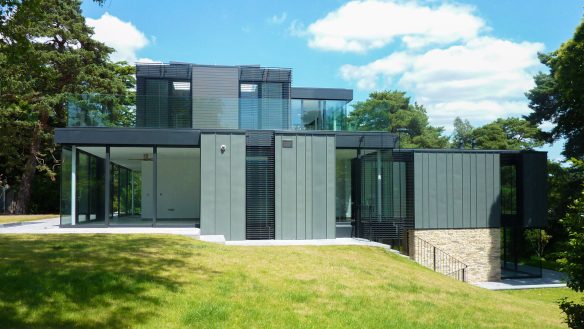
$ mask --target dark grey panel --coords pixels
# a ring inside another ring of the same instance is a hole
[[[362,148],[375,149],[396,148],[397,137],[398,136],[387,132],[336,132],[336,148]]]
[[[79,128],[59,128],[55,129],[55,142],[59,144],[94,145],[139,145],[182,146],[200,146],[200,131],[189,129],[158,129],[136,128],[110,128],[88,127],[81,127]]]
[[[353,89],[322,88],[314,88],[296,87],[292,87],[291,98],[294,99],[304,99],[327,100],[344,100],[348,102],[353,99]]]
[[[523,225],[526,227],[544,227],[547,223],[547,208],[548,203],[547,194],[547,154],[539,152],[526,152],[521,155],[521,173],[523,185]]]
[[[494,152],[458,152],[422,152],[414,151],[415,219],[415,228],[475,228],[500,227],[500,210],[499,155]]]

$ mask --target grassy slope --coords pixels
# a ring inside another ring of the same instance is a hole
[[[59,217],[59,215],[57,214],[45,214],[43,215],[0,215],[0,224],[9,223],[19,222],[30,221]]]
[[[517,296],[522,298],[540,302],[543,304],[556,304],[562,298],[566,297],[570,300],[577,301],[579,302],[584,295],[584,294],[578,293],[568,288],[551,288],[547,289],[539,289],[517,290],[507,290],[501,292],[510,295]]]
[[[434,328],[554,328],[563,326],[559,310],[554,303],[498,292],[487,291],[442,276],[379,248],[339,246],[319,247],[232,247],[203,243],[186,237],[133,235],[46,235],[4,235],[0,240],[0,327],[61,328],[65,327],[110,328],[144,327],[149,328],[213,327],[278,328],[318,327],[327,328],[353,327]]]

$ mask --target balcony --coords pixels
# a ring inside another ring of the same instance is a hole
[[[232,98],[148,95],[137,95],[129,97],[121,97],[116,95],[94,94],[85,94],[81,95],[70,95],[67,100],[68,127],[121,127],[162,128],[228,129],[304,130],[330,130],[339,131],[348,130],[346,117],[347,111],[347,102],[336,100],[287,99],[275,98]]]

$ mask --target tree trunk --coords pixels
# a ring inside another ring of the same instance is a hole
[[[38,122],[33,132],[31,139],[31,145],[30,152],[27,157],[23,173],[21,177],[20,183],[16,200],[16,205],[14,210],[15,214],[26,214],[29,208],[32,191],[32,183],[35,176],[37,164],[38,164],[37,156],[39,153],[42,128],[42,123]]]

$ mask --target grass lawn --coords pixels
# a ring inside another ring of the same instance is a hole
[[[59,216],[58,214],[41,214],[39,215],[0,215],[0,224],[19,222],[31,221],[44,219],[60,217]]]
[[[555,290],[544,296],[532,293],[487,291],[440,275],[380,248],[347,246],[239,247],[210,244],[179,236],[127,235],[3,235],[0,239],[0,328],[209,328],[535,328],[565,328],[558,307],[550,296],[562,290]]]
[[[566,297],[571,300],[576,301],[580,301],[584,296],[584,294],[576,292],[568,288],[549,288],[547,289],[539,289],[517,290],[512,290],[500,291],[503,293],[514,296],[518,296],[522,298],[540,302],[544,304],[557,303],[562,298]]]

